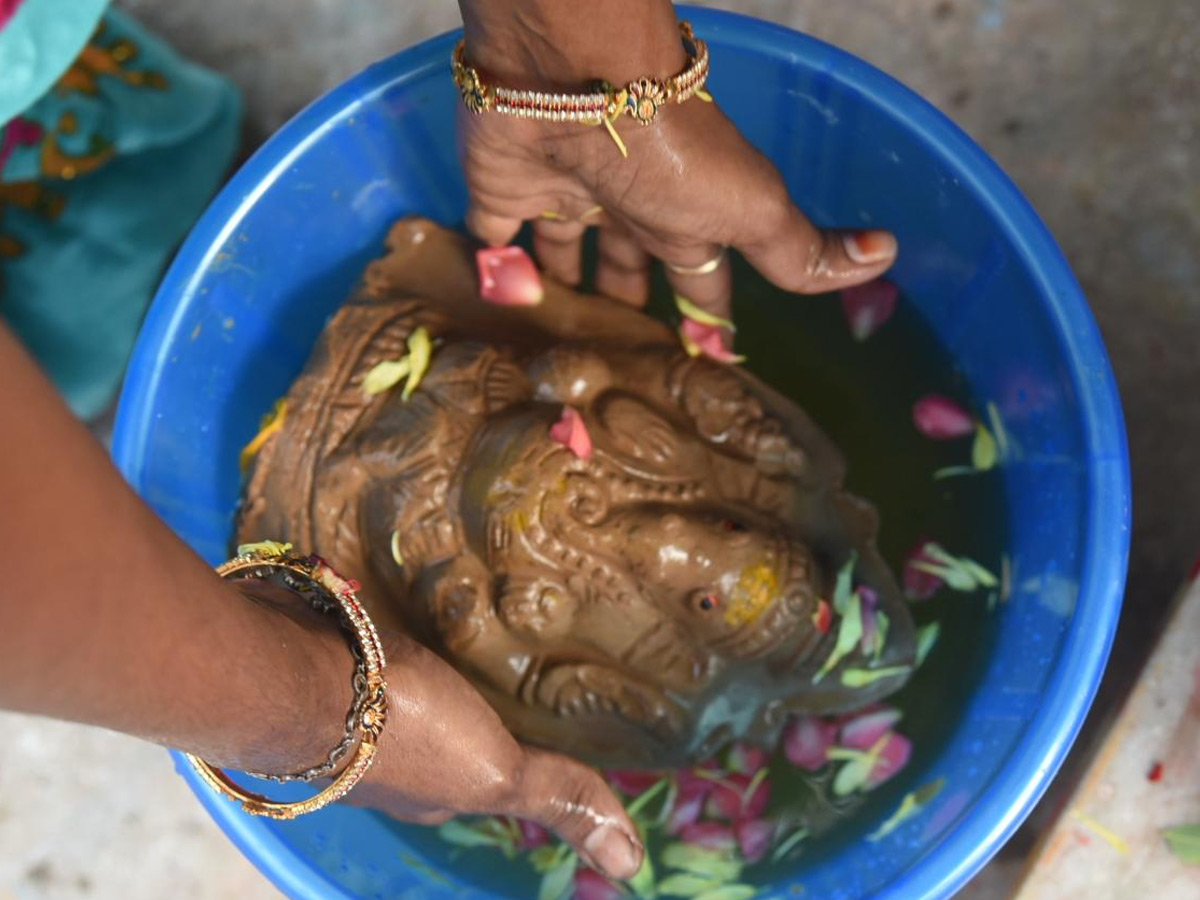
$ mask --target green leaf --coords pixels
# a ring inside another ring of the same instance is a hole
[[[664,778],[653,785],[636,798],[627,806],[626,811],[630,818],[635,818],[644,810],[647,805],[668,788],[671,782],[670,778]]]
[[[923,664],[938,641],[940,634],[940,622],[935,621],[918,629],[916,635],[916,656],[915,665],[918,669]]]
[[[869,752],[842,747],[829,747],[826,754],[828,761],[861,761],[868,760],[870,756]]]
[[[661,859],[664,866],[685,871],[710,878],[721,883],[731,882],[740,876],[743,864],[727,853],[703,848],[683,843],[673,843],[664,848]]]
[[[813,678],[814,685],[819,682],[844,658],[851,653],[861,640],[863,629],[860,595],[855,591],[849,598],[846,610],[840,621],[836,645],[820,671]]]
[[[742,800],[743,806],[747,805],[755,793],[766,779],[768,775],[768,770],[765,766],[756,772],[743,793]]]
[[[1011,447],[1011,443],[1004,424],[997,407],[994,403],[989,402],[986,407],[993,432],[995,436],[1000,460],[1004,460],[1009,458]]]
[[[635,876],[629,882],[629,886],[637,897],[647,900],[656,896],[656,878],[651,855],[648,851],[643,857],[643,862]]]
[[[972,464],[977,471],[987,471],[996,466],[998,455],[996,442],[991,433],[983,424],[977,424],[975,438],[972,450]]]
[[[958,568],[921,561],[911,562],[912,568],[931,574],[939,578],[952,589],[964,593],[973,593],[979,586],[974,577]]]
[[[423,327],[417,327],[407,339],[411,369],[402,396],[403,401],[407,401],[419,385],[429,368],[432,354],[432,342],[428,331]]]
[[[543,874],[558,865],[565,856],[568,849],[567,845],[563,844],[556,845],[546,844],[532,851],[528,858],[535,871],[539,874]]]
[[[1168,843],[1171,852],[1187,865],[1200,865],[1200,824],[1195,824],[1164,829],[1161,833]]]
[[[835,776],[832,787],[835,796],[843,797],[860,790],[865,786],[880,757],[882,751],[891,738],[891,732],[883,734],[870,749],[865,752],[835,747],[827,750],[827,757],[832,760],[848,760]]]
[[[933,560],[933,564],[921,562],[913,564],[914,566],[942,578],[954,589],[964,592],[971,592],[981,587],[992,588],[999,585],[999,579],[990,571],[969,558],[954,556],[936,543],[928,543],[924,549],[926,556]]]
[[[744,884],[728,884],[696,896],[695,900],[751,900],[758,895],[758,889],[752,886]]]
[[[736,331],[734,324],[727,319],[718,316],[703,309],[679,293],[675,293],[674,298],[677,309],[685,317],[701,324],[727,329],[731,331]]]
[[[457,819],[452,819],[439,827],[438,832],[440,837],[445,841],[458,847],[500,847],[504,845],[504,840],[486,831],[479,825],[465,823]]]
[[[890,627],[890,619],[882,610],[875,612],[876,620],[876,628],[874,640],[873,655],[873,661],[878,664],[886,645],[886,641]]]
[[[877,830],[868,835],[868,841],[873,842],[880,840],[893,832],[903,824],[917,815],[934,799],[940,794],[945,785],[945,779],[943,778],[906,795],[897,809]]]
[[[669,896],[691,898],[720,886],[710,878],[688,873],[677,873],[666,878],[658,885],[658,893],[662,896]]]
[[[978,583],[983,587],[988,588],[994,588],[1000,585],[999,579],[990,571],[971,559],[961,556],[958,560],[960,565],[973,576]]]
[[[810,832],[807,828],[799,827],[780,842],[773,852],[771,858],[772,862],[778,862],[782,860],[794,849],[810,836]]]
[[[408,356],[399,359],[383,361],[377,364],[368,372],[363,381],[363,390],[369,396],[374,396],[389,390],[410,374],[412,366]]]
[[[675,806],[679,791],[679,786],[676,778],[670,778],[667,791],[660,808],[658,815],[652,818],[649,823],[649,827],[658,827],[664,825],[669,818],[671,813]]]
[[[537,900],[564,900],[572,888],[574,877],[578,863],[578,857],[574,852],[570,852],[559,862],[544,875],[540,886]]]
[[[857,552],[852,550],[847,560],[837,575],[833,600],[834,609],[840,615],[844,615],[853,594],[853,576],[855,567],[857,563]]]
[[[979,474],[979,470],[971,466],[963,466],[959,465],[940,468],[934,471],[933,478],[935,481],[939,481],[955,477]]]
[[[909,666],[895,666],[876,669],[849,668],[843,671],[841,677],[841,683],[845,686],[851,688],[860,688],[871,684],[879,680],[910,672]]]

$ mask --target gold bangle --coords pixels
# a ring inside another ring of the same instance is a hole
[[[366,672],[367,688],[366,699],[354,722],[359,736],[358,747],[350,763],[327,788],[307,800],[290,803],[277,802],[239,787],[223,771],[192,754],[184,754],[202,779],[214,791],[241,804],[247,814],[283,820],[291,819],[317,810],[345,796],[364,776],[372,764],[387,717],[387,687],[382,673],[386,663],[381,642],[373,624],[356,597],[357,584],[342,578],[318,556],[299,557],[290,555],[290,545],[268,542],[239,548],[239,556],[217,567],[218,574],[227,579],[283,577],[288,585],[306,593],[315,592],[314,604],[323,611],[338,611],[357,644]]]
[[[515,89],[486,83],[479,72],[465,61],[465,39],[459,42],[452,55],[452,74],[466,108],[476,114],[492,111],[506,115],[553,122],[573,122],[589,125],[606,125],[624,153],[624,149],[611,124],[622,115],[628,115],[644,126],[650,124],[663,106],[669,103],[682,103],[694,96],[711,101],[704,88],[709,72],[709,52],[705,42],[696,37],[689,22],[680,22],[680,31],[689,62],[682,72],[665,80],[649,77],[639,78],[619,88],[606,82],[598,82],[588,91],[580,93],[555,93]]]

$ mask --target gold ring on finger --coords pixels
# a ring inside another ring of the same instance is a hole
[[[722,247],[718,253],[710,259],[694,266],[681,265],[664,261],[665,266],[673,273],[686,276],[703,276],[715,272],[722,264],[726,255],[726,248]]]

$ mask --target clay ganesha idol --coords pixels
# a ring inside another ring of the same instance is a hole
[[[471,248],[459,237],[425,220],[406,220],[393,228],[386,257],[369,266],[362,290],[334,316],[288,397],[286,422],[256,459],[239,526],[239,540],[287,540],[358,576],[372,611],[442,655],[482,692],[518,738],[606,766],[664,767],[701,759],[735,736],[771,742],[792,711],[831,713],[859,708],[901,687],[914,661],[913,625],[893,577],[876,550],[874,508],[843,491],[844,462],[831,442],[800,409],[745,371],[686,355],[674,333],[638,310],[547,282],[544,302],[535,307],[503,307],[481,301]],[[399,388],[372,397],[362,380],[378,363],[404,356],[409,335],[422,326],[435,339],[431,366],[407,401]],[[567,405],[579,411],[594,450],[579,455],[550,435]],[[876,626],[860,640],[841,620],[868,608]]]

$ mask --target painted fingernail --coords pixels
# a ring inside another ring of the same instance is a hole
[[[595,205],[587,210],[580,214],[579,218],[581,221],[603,212],[603,206],[599,205]]]
[[[544,210],[539,214],[540,218],[550,221],[564,221],[568,218],[557,211],[551,210]]]
[[[885,231],[872,230],[848,232],[843,235],[843,241],[846,252],[852,261],[859,264],[873,264],[890,259],[896,255],[898,245],[894,236]]]
[[[584,850],[600,869],[611,878],[625,880],[634,877],[640,866],[643,849],[621,830],[613,825],[602,825],[593,831],[584,842]]]

